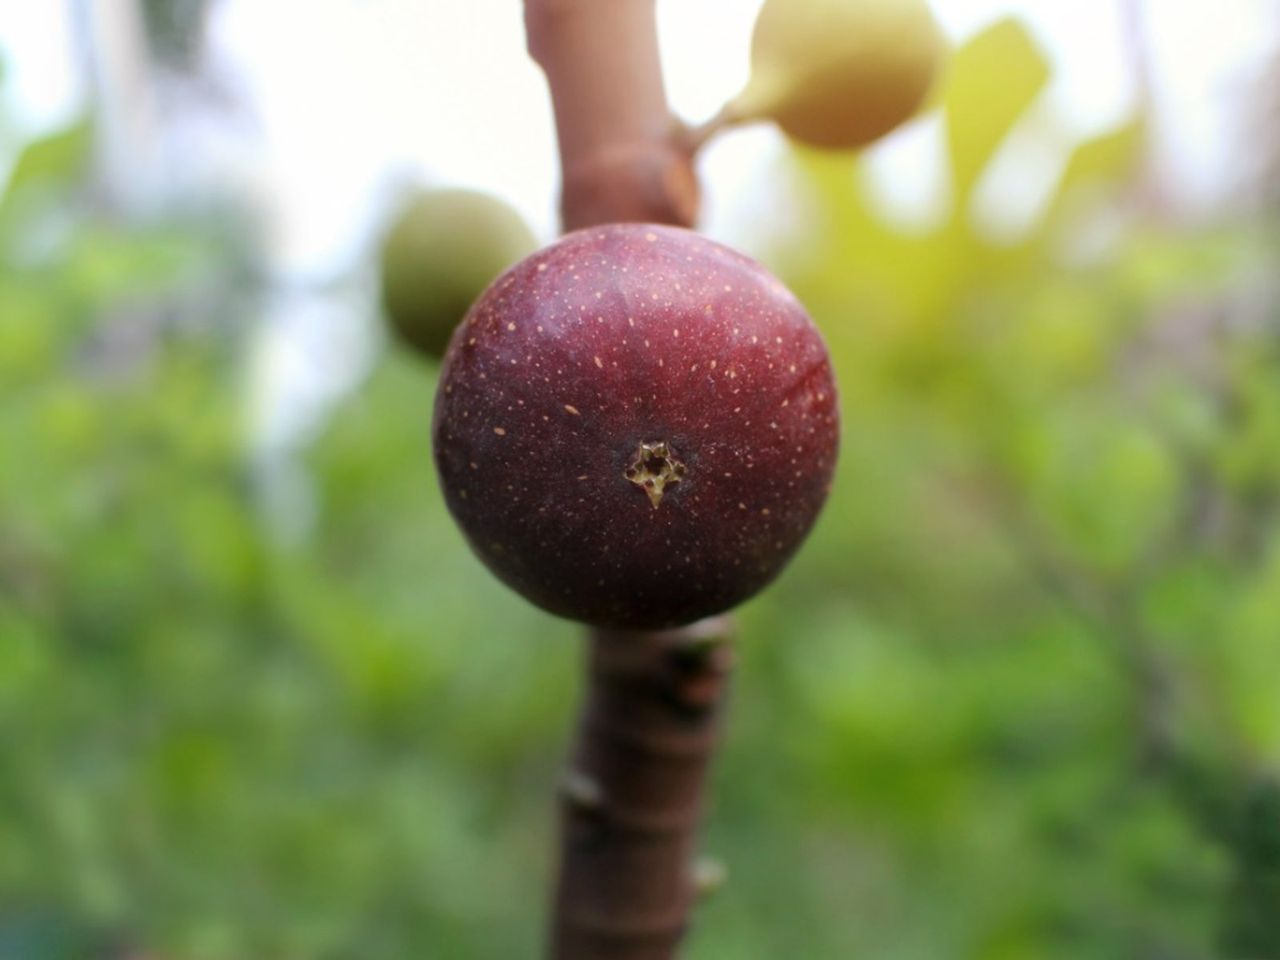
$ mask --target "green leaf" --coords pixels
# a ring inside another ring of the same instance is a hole
[[[19,192],[32,184],[41,182],[64,183],[72,182],[82,176],[87,168],[92,146],[92,129],[89,120],[83,119],[61,130],[38,139],[27,145],[19,156],[10,175],[0,206],[7,206]]]

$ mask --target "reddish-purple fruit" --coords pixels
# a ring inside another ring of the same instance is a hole
[[[433,448],[447,504],[477,554],[498,577],[534,603],[554,613],[601,626],[648,629],[680,625],[727,610],[756,593],[776,576],[805,537],[829,492],[839,442],[836,394],[829,358],[819,333],[797,300],[759,264],[694,232],[644,224],[621,224],[578,231],[530,256],[497,279],[471,308],[446,353],[435,408]]]

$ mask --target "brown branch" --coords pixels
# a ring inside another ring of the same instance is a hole
[[[718,618],[681,629],[657,633],[596,631],[590,635],[589,686],[561,804],[562,850],[551,928],[551,960],[668,960],[675,956],[695,893],[693,857],[707,770],[713,750],[732,657],[729,619]],[[701,143],[670,112],[664,89],[657,40],[654,0],[525,0],[528,49],[547,75],[555,112],[562,170],[561,214],[565,231],[607,222],[642,221],[693,227],[700,197],[692,160]]]
[[[572,764],[564,782],[562,809],[563,858],[556,897],[550,954],[556,960],[667,960],[675,955],[695,896],[694,849],[708,763],[717,743],[718,719],[732,663],[728,618],[716,618],[688,628],[659,633],[593,632],[590,647],[590,685]]]
[[[642,221],[693,226],[698,212],[698,186],[683,126],[670,112],[664,89],[657,42],[654,0],[525,0],[525,18],[529,52],[547,75],[555,112],[562,170],[561,214],[566,231],[605,222]]]

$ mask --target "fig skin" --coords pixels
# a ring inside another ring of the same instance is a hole
[[[379,251],[381,304],[389,326],[402,344],[425,358],[440,360],[453,332],[475,299],[499,273],[538,247],[533,234],[518,213],[501,199],[478,191],[453,188],[418,190],[401,208],[383,237]]]
[[[839,445],[837,394],[828,354],[819,332],[795,297],[755,261],[690,231],[647,224],[617,224],[576,231],[525,259],[497,279],[477,301],[455,333],[442,365],[433,426],[434,454],[446,503],[477,555],[501,580],[545,611],[594,625],[625,629],[659,629],[681,625],[731,609],[773,580],[808,534],[829,492]]]

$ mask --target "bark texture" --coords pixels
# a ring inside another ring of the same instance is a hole
[[[673,957],[684,934],[696,892],[693,864],[708,765],[717,741],[718,719],[732,662],[728,618],[716,618],[679,630],[651,633],[593,632],[590,644],[589,688],[573,759],[564,780],[561,817],[562,858],[553,919],[551,955],[556,960],[663,960]]]

